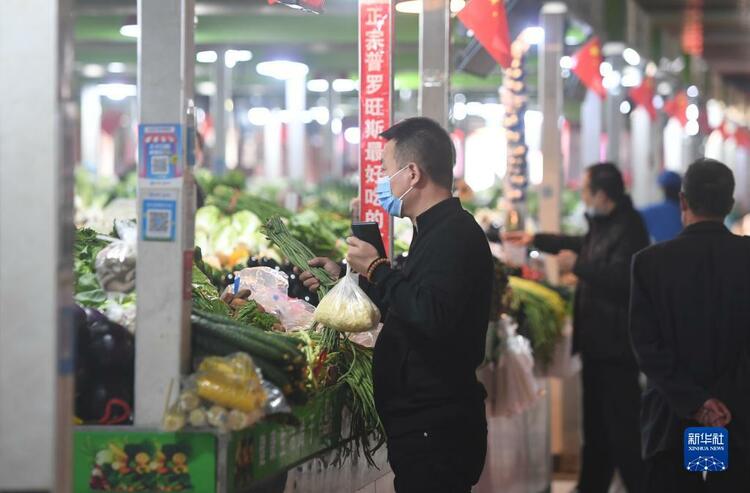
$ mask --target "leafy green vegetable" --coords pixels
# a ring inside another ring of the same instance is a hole
[[[267,331],[273,330],[274,325],[280,324],[280,320],[274,315],[261,310],[261,309],[257,302],[253,300],[248,300],[236,313],[235,318],[238,320],[248,324],[256,326]]]
[[[107,300],[107,296],[101,287],[95,273],[95,263],[96,255],[109,243],[98,238],[96,232],[87,228],[81,228],[76,231],[76,238],[74,244],[74,266],[75,288],[75,301],[80,305],[93,308],[99,308]]]

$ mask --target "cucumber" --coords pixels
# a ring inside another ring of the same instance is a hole
[[[228,317],[217,314],[204,312],[203,310],[193,309],[193,316],[203,320],[210,325],[217,324],[224,326],[230,326],[242,331],[242,334],[255,339],[286,353],[290,354],[292,360],[300,364],[304,362],[304,355],[301,351],[299,342],[289,337],[270,334],[254,326],[242,323]]]
[[[225,356],[237,352],[237,348],[218,339],[201,334],[193,334],[194,347],[199,351],[210,355],[221,356]]]
[[[276,386],[280,388],[285,395],[289,395],[294,390],[295,386],[290,379],[288,375],[272,363],[261,358],[255,358],[253,360],[256,365],[260,370],[264,378]]]
[[[276,349],[244,335],[238,332],[233,328],[216,324],[211,324],[198,320],[194,320],[192,325],[196,334],[201,334],[218,339],[237,348],[238,351],[243,351],[248,353],[252,356],[259,356],[272,361],[286,362],[291,360],[289,354],[281,352]]]

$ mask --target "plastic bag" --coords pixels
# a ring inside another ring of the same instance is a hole
[[[555,346],[551,362],[542,373],[543,376],[563,379],[571,377],[577,374],[582,369],[582,363],[579,355],[572,352],[573,340],[573,330],[571,321],[567,320],[562,333]]]
[[[504,315],[503,319],[505,328],[505,349],[496,368],[495,375],[496,383],[495,399],[491,406],[492,416],[510,416],[522,413],[530,408],[543,395],[543,391],[538,384],[533,372],[534,362],[531,346],[528,339],[516,334],[517,324]]]
[[[235,274],[235,281],[234,285],[227,286],[226,290],[236,294],[245,289],[250,289],[250,298],[260,304],[266,311],[275,315],[287,331],[305,330],[309,328],[313,320],[314,307],[305,301],[288,297],[288,278],[285,273],[268,267],[254,267],[244,269]]]
[[[186,379],[177,400],[166,412],[163,421],[163,428],[167,431],[176,431],[189,424],[194,427],[212,426],[222,432],[237,431],[253,425],[266,415],[292,412],[280,389],[265,381],[249,355],[245,353],[235,353],[225,357],[210,356],[203,359],[198,367],[198,371]]]
[[[111,243],[97,254],[95,261],[95,267],[97,278],[103,290],[109,292],[130,293],[135,287],[136,263],[137,229],[136,222],[132,221],[115,221],[115,226],[119,239],[112,239]]]
[[[335,330],[343,332],[362,332],[369,331],[376,327],[380,320],[381,315],[377,307],[358,285],[358,275],[353,273],[347,267],[347,275],[337,283],[325,297],[319,302],[314,314],[315,321]]]

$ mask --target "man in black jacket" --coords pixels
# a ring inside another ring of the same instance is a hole
[[[508,233],[503,235],[503,241],[531,245],[545,252],[557,254],[561,270],[573,272],[578,278],[574,309],[574,350],[582,354],[583,412],[583,433],[582,464],[578,487],[579,493],[607,493],[616,468],[620,471],[629,493],[639,493],[642,487],[643,465],[640,457],[639,424],[640,387],[638,381],[639,373],[627,334],[630,264],[634,254],[649,244],[649,237],[641,217],[626,194],[621,173],[612,163],[600,163],[587,169],[583,179],[582,198],[587,208],[589,232],[583,237],[544,234]]]
[[[733,206],[734,179],[729,168],[717,161],[702,158],[691,166],[685,176],[680,200],[685,230],[676,240],[654,246],[638,254],[633,262],[630,331],[639,366],[649,379],[642,401],[642,440],[647,472],[647,492],[652,493],[672,492],[689,493],[697,492],[736,493],[750,491],[750,461],[748,457],[750,412],[750,238],[732,235],[721,222]],[[709,473],[706,482],[700,473],[690,473],[683,469],[683,432],[689,426],[728,426],[730,447],[729,468],[727,472]]]
[[[481,476],[486,452],[485,390],[476,378],[476,370],[483,360],[492,289],[493,265],[488,243],[481,228],[451,193],[455,153],[449,134],[435,122],[425,118],[410,118],[395,125],[382,135],[387,141],[383,156],[383,175],[377,189],[381,205],[393,216],[410,218],[414,226],[414,234],[406,264],[401,271],[392,269],[388,261],[380,258],[374,247],[356,238],[347,238],[349,265],[367,279],[366,290],[383,314],[384,325],[375,346],[373,372],[376,406],[386,431],[389,461],[394,472],[396,491],[400,493],[431,492],[468,493]],[[340,267],[328,259],[314,259],[309,265],[325,267],[334,276],[340,275]],[[315,289],[320,284],[309,272],[300,277],[308,288]]]

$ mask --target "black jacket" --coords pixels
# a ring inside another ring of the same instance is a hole
[[[649,245],[649,236],[640,214],[634,208],[628,198],[608,216],[589,218],[589,232],[581,237],[539,234],[535,236],[534,245],[544,252],[557,253],[562,250],[572,250],[579,254],[573,273],[580,279],[575,293],[574,316],[574,352],[580,352],[585,359],[597,360],[616,364],[620,363],[635,364],[627,333],[630,271],[632,255]]]
[[[648,248],[636,256],[633,265],[630,331],[639,366],[649,379],[642,401],[642,440],[645,457],[650,456],[659,451],[682,448],[684,427],[698,425],[690,419],[707,399],[714,397],[724,401],[734,417],[728,428],[733,445],[748,446],[748,425],[750,421],[750,321],[750,238],[734,236],[719,222],[704,222],[688,227],[677,239]]]
[[[492,287],[493,265],[488,243],[482,230],[471,215],[462,208],[458,199],[450,198],[438,204],[417,218],[415,232],[405,266],[400,272],[385,265],[378,267],[373,275],[374,286],[369,286],[367,292],[380,307],[384,317],[384,325],[374,349],[373,374],[376,406],[389,437],[437,427],[462,426],[483,422],[485,391],[476,378],[476,369],[483,361]]]

